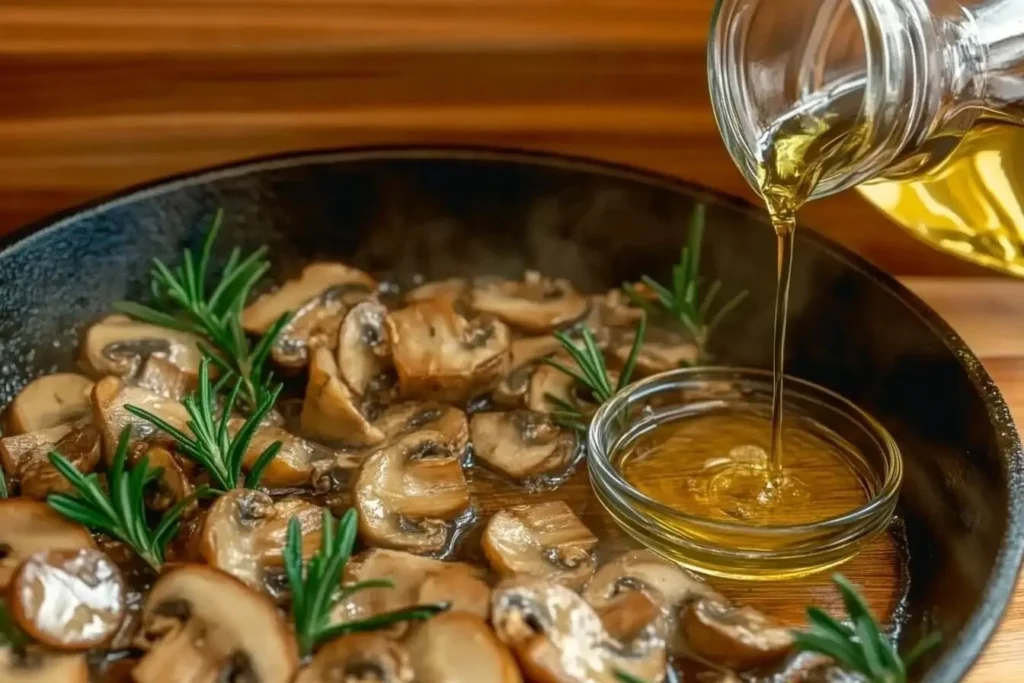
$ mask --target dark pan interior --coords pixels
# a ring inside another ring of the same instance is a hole
[[[172,258],[185,246],[198,244],[207,219],[218,206],[226,210],[221,245],[268,246],[279,278],[313,257],[332,256],[376,272],[420,273],[431,279],[457,274],[500,273],[517,276],[527,267],[570,278],[582,289],[598,291],[646,273],[663,279],[677,255],[695,196],[710,204],[702,265],[707,277],[723,279],[726,295],[747,288],[751,296],[716,335],[712,351],[719,362],[769,368],[775,269],[774,238],[760,210],[656,176],[571,160],[471,150],[384,150],[294,156],[226,168],[151,186],[70,215],[11,242],[0,256],[0,406],[32,377],[71,365],[79,330],[120,298],[142,298],[151,257]],[[955,334],[915,297],[865,262],[804,229],[797,234],[788,358],[788,370],[849,397],[880,419],[900,443],[907,466],[902,504],[912,557],[906,637],[912,640],[934,626],[947,636],[924,680],[953,683],[970,666],[1005,608],[1021,558],[1021,447],[1009,413],[987,374]]]

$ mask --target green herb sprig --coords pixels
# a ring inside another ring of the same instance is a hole
[[[154,528],[147,520],[144,497],[146,486],[161,476],[162,468],[150,469],[148,456],[143,456],[132,469],[126,467],[130,438],[130,428],[126,427],[121,433],[115,455],[107,475],[109,493],[103,489],[96,474],[83,475],[73,464],[56,451],[51,451],[48,457],[53,466],[76,490],[74,494],[52,493],[47,498],[48,504],[60,514],[93,530],[102,532],[125,543],[149,565],[158,571],[164,561],[166,548],[177,533],[184,510],[196,497],[206,495],[208,488],[201,487],[166,511]]]
[[[832,576],[842,598],[850,625],[839,622],[817,607],[807,608],[807,615],[810,625],[808,630],[795,632],[795,645],[798,650],[814,652],[829,656],[846,670],[860,674],[872,683],[907,683],[907,673],[922,656],[941,642],[941,634],[933,632],[916,644],[906,656],[901,658],[894,643],[882,632],[866,603],[849,580],[837,573]]]
[[[650,314],[668,318],[680,323],[689,333],[702,352],[711,334],[721,321],[745,299],[748,293],[741,292],[715,310],[714,306],[722,285],[720,280],[713,281],[702,294],[699,269],[706,210],[704,204],[697,204],[692,213],[688,244],[682,248],[679,262],[672,269],[672,281],[668,288],[646,275],[640,279],[656,296],[653,300],[640,293],[631,284],[625,283],[622,288],[632,301]]]
[[[1,467],[0,470],[0,499],[7,498],[9,495],[9,491],[5,475]]]
[[[23,648],[33,642],[32,638],[21,629],[16,623],[10,613],[10,609],[4,600],[0,597],[0,642],[12,648]]]
[[[222,492],[238,487],[257,488],[266,468],[282,448],[282,442],[276,441],[263,450],[243,480],[242,465],[245,454],[262,420],[275,403],[281,387],[261,397],[261,402],[232,438],[228,429],[231,415],[242,386],[242,380],[238,377],[217,418],[217,403],[213,386],[209,377],[209,360],[204,358],[200,364],[197,391],[182,401],[188,415],[187,428],[196,436],[190,436],[157,415],[135,405],[126,405],[125,410],[151,423],[172,437],[181,451],[206,469]]]
[[[319,643],[352,633],[380,629],[399,622],[424,620],[448,609],[447,603],[420,605],[355,621],[330,624],[331,610],[340,602],[361,590],[370,588],[395,587],[391,580],[370,580],[342,586],[341,578],[354,546],[357,526],[357,514],[353,508],[345,513],[337,525],[329,511],[324,509],[320,548],[307,563],[303,563],[301,526],[297,518],[292,518],[289,523],[283,557],[284,565],[292,596],[291,615],[301,655],[308,655]]]
[[[615,674],[617,680],[621,683],[646,683],[645,681],[630,674],[620,671],[616,671]]]
[[[217,210],[199,256],[186,248],[180,267],[171,268],[158,259],[154,259],[150,285],[153,297],[153,306],[124,301],[115,303],[115,309],[141,321],[198,335],[212,346],[202,344],[200,348],[204,355],[219,368],[222,375],[218,388],[225,386],[235,377],[240,383],[240,397],[249,412],[255,411],[275,389],[275,382],[266,362],[274,342],[291,317],[289,313],[282,315],[253,347],[241,325],[241,314],[253,286],[269,269],[269,262],[264,258],[267,251],[265,246],[243,257],[240,248],[233,249],[218,281],[212,286],[208,285],[207,279],[212,249],[222,223],[223,211]]]

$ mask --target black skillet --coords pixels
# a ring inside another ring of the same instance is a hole
[[[662,280],[676,257],[695,197],[710,205],[702,264],[707,276],[723,280],[727,294],[747,288],[751,299],[716,335],[711,350],[719,363],[770,367],[775,258],[774,239],[760,209],[664,177],[573,159],[469,149],[367,149],[282,157],[193,174],[135,190],[36,225],[7,238],[0,253],[0,405],[7,403],[31,377],[71,366],[80,329],[119,299],[143,297],[151,257],[173,259],[184,246],[199,244],[206,218],[219,206],[226,210],[221,245],[270,246],[278,280],[314,257],[333,256],[374,272],[419,273],[428,278],[494,273],[518,276],[527,267],[570,278],[583,290],[602,290],[646,273]],[[797,232],[787,370],[847,396],[881,420],[902,446],[906,469],[902,501],[911,558],[905,637],[912,640],[936,626],[946,638],[921,679],[933,683],[959,682],[989,638],[1010,597],[1024,551],[1020,522],[1024,505],[1024,455],[1007,407],[984,369],[959,338],[934,312],[883,272],[818,235],[806,230]]]

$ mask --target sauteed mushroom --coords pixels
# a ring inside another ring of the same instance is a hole
[[[335,359],[328,349],[319,347],[312,350],[309,371],[309,377],[301,417],[301,431],[314,438],[344,442],[354,445],[374,445],[384,440],[384,434],[366,419],[354,402],[354,396],[338,375],[338,369]]]
[[[470,304],[476,310],[494,315],[506,323],[530,333],[545,333],[564,327],[577,321],[587,313],[588,300],[576,292],[567,280],[546,278],[534,271],[527,271],[522,282],[502,280],[485,280],[474,283]]]
[[[482,618],[471,614],[447,612],[436,616],[417,627],[409,639],[407,646],[418,683],[521,683],[522,679],[514,659],[506,646],[496,638],[493,632]]]
[[[792,630],[776,624],[761,613],[749,607],[736,607],[715,599],[703,598],[689,603],[681,614],[682,630],[688,648],[694,653],[712,662],[738,670],[742,670],[774,663],[786,656],[793,647]]]
[[[8,586],[16,569],[24,559],[39,551],[92,549],[96,546],[91,536],[85,528],[66,519],[44,503],[23,498],[0,499],[0,590]]]
[[[560,500],[539,504],[514,506],[500,511],[493,515],[486,526],[482,544],[484,553],[493,569],[501,576],[529,576],[540,577],[576,589],[581,588],[594,572],[596,561],[592,553],[598,541],[574,514],[567,504]]]
[[[178,402],[193,391],[196,383],[197,375],[183,370],[176,365],[161,357],[151,356],[144,363],[136,381],[136,385],[161,396]]]
[[[668,607],[678,606],[695,598],[707,598],[725,601],[714,589],[705,582],[673,563],[648,550],[632,550],[624,553],[612,561],[601,566],[587,585],[583,593],[584,598],[596,608],[600,609],[619,596],[629,591],[641,591]]]
[[[510,346],[510,371],[494,391],[493,396],[495,403],[505,406],[518,406],[523,404],[529,388],[531,377],[541,359],[556,354],[561,348],[561,343],[553,336],[521,338],[513,341]]]
[[[142,624],[138,643],[146,652],[131,672],[136,683],[162,683],[166,681],[248,681],[254,683],[289,683],[299,663],[295,641],[283,619],[269,600],[226,574],[202,565],[183,565],[164,573],[150,591],[142,612]]]
[[[575,432],[555,425],[547,415],[526,410],[517,410],[506,412],[487,412],[474,414],[470,421],[470,433],[475,456],[492,468],[514,479],[564,471],[579,449]]]
[[[74,430],[86,425],[87,420],[74,423],[68,423],[33,432],[0,438],[0,461],[7,476],[12,478],[17,476],[23,460],[35,451],[44,449],[48,451],[61,439]]]
[[[7,683],[89,683],[89,669],[85,656],[80,654],[57,654],[35,651],[22,651],[9,647],[0,648],[0,681]]]
[[[82,349],[82,365],[88,373],[97,378],[113,375],[123,378],[131,378],[136,376],[146,359],[152,356],[163,358],[189,374],[197,374],[201,356],[198,337],[190,333],[140,322],[123,315],[111,315],[91,326],[86,333]]]
[[[699,358],[700,352],[696,344],[677,333],[651,327],[646,334],[637,356],[635,368],[637,376],[646,376],[674,369],[697,362]],[[635,339],[635,330],[616,330],[610,333],[608,344],[611,357],[621,366],[627,362]]]
[[[129,386],[115,377],[107,377],[94,384],[91,398],[94,423],[101,432],[104,457],[109,465],[116,450],[119,438],[125,427],[130,427],[133,440],[142,440],[156,443],[173,444],[172,438],[148,422],[128,412],[124,406],[133,405],[144,409],[161,417],[173,426],[187,433],[188,414],[182,404],[140,387]]]
[[[386,409],[374,422],[374,426],[383,432],[388,440],[394,440],[416,431],[431,431],[443,435],[440,445],[455,455],[460,457],[466,450],[469,440],[469,428],[466,414],[457,408],[443,403],[428,401],[426,402],[406,402],[393,405]]]
[[[350,389],[358,396],[364,396],[376,380],[392,366],[391,347],[387,323],[388,309],[377,301],[365,301],[353,307],[346,315],[340,329],[337,353],[337,364],[341,377]]]
[[[442,445],[447,437],[443,434],[424,430],[405,436],[373,453],[364,463],[354,487],[355,502],[359,512],[360,532],[368,542],[382,546],[425,554],[442,552],[450,539],[450,522],[468,510],[470,503],[468,486],[458,457]]]
[[[352,634],[329,642],[320,649],[309,664],[297,676],[294,683],[413,683],[414,674],[406,648],[376,632]]]
[[[44,430],[81,419],[89,414],[89,394],[93,382],[83,375],[72,373],[57,373],[37,378],[24,387],[18,394],[8,408],[8,435],[16,435]]]
[[[66,458],[83,474],[91,473],[96,467],[100,459],[100,435],[97,429],[91,425],[85,425],[69,432],[52,445],[44,444],[31,451],[18,461],[17,474],[22,495],[39,500],[45,500],[49,494],[57,492],[72,493],[75,489],[51,463],[49,457],[50,451],[56,451]]]
[[[406,305],[439,299],[453,303],[462,297],[468,289],[468,282],[463,278],[456,277],[423,284],[409,291],[405,296]]]
[[[388,322],[400,392],[403,397],[454,401],[464,401],[489,390],[497,384],[507,371],[509,358],[509,330],[501,321],[482,318],[471,321],[458,314],[449,301],[434,299],[407,307],[389,314]]]
[[[268,446],[277,441],[282,443],[281,449],[265,469],[261,481],[261,485],[271,488],[295,487],[308,485],[320,467],[334,462],[340,457],[340,453],[324,446],[297,436],[279,427],[271,425],[263,425],[256,430],[243,458],[243,469],[248,472]],[[235,418],[229,422],[229,432],[234,436],[244,423],[243,419]]]
[[[155,490],[148,496],[147,503],[150,508],[159,512],[165,511],[192,495],[194,491],[194,486],[170,451],[160,446],[155,446],[147,449],[149,467],[153,469],[160,469],[161,473],[155,484]],[[192,501],[186,508],[183,515],[186,519],[194,515],[197,509],[196,501]]]

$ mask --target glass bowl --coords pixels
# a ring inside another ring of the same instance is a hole
[[[822,387],[787,375],[784,390],[785,428],[795,426],[837,446],[835,452],[857,476],[865,489],[866,502],[844,514],[792,525],[762,525],[703,517],[678,511],[644,494],[625,479],[617,468],[638,438],[661,425],[722,411],[770,415],[772,374],[762,370],[722,367],[694,367],[662,373],[633,384],[604,404],[593,418],[588,435],[590,479],[596,495],[617,523],[631,536],[654,551],[690,569],[715,576],[759,581],[792,578],[818,572],[845,562],[889,527],[895,511],[902,475],[902,460],[896,443],[881,424],[851,402]]]

